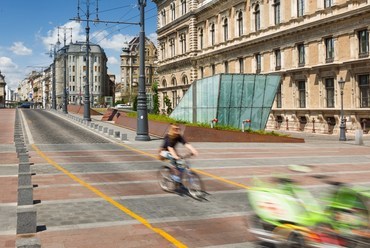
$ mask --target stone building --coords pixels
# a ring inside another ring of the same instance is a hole
[[[68,104],[84,104],[84,99],[87,67],[86,69],[86,42],[75,42],[65,46],[57,51],[55,71],[56,83],[56,93],[57,105],[62,104],[63,96],[64,83],[66,79],[66,88]],[[104,100],[104,96],[108,96],[110,93],[110,85],[109,77],[107,73],[107,58],[103,49],[98,45],[90,43],[89,62],[89,88],[91,107],[100,104]]]
[[[121,91],[116,93],[116,100],[122,100],[125,102],[132,102],[134,96],[138,94],[139,72],[140,55],[139,52],[139,37],[135,37],[127,44],[123,48],[120,56],[121,60],[121,85],[116,89]],[[157,72],[156,73],[157,63],[157,51],[156,47],[153,42],[146,38],[145,41],[145,75],[147,92],[150,92],[151,86],[153,82],[158,81]],[[117,99],[120,97],[122,99]]]
[[[346,127],[349,132],[370,125],[370,88],[369,81],[370,69],[369,46],[370,5],[368,0],[290,0],[286,1],[276,0],[151,0],[157,5],[158,15],[158,69],[161,98],[163,107],[163,98],[167,95],[175,107],[191,83],[198,79],[221,73],[280,74],[281,83],[267,123],[267,129],[293,130],[320,133],[338,132],[341,118],[341,107],[343,106]],[[345,82],[343,93],[343,105],[341,101],[341,90],[338,83],[342,78]]]
[[[5,88],[6,84],[5,80],[5,76],[2,75],[0,70],[0,108],[4,108],[5,107],[6,93]]]

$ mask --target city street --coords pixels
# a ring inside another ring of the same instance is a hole
[[[84,125],[74,122],[63,114],[45,110],[25,109],[19,111],[30,156],[32,176],[34,202],[37,208],[37,221],[38,231],[36,235],[40,240],[42,247],[74,248],[91,247],[208,247],[221,248],[255,247],[255,238],[249,233],[247,219],[252,214],[247,199],[247,191],[254,177],[267,180],[273,176],[286,175],[295,179],[318,196],[327,190],[328,186],[311,175],[326,175],[337,181],[370,186],[370,139],[366,136],[363,145],[356,145],[352,136],[346,141],[338,141],[337,137],[325,135],[309,135],[305,143],[193,143],[200,155],[191,159],[192,167],[201,175],[206,187],[207,195],[205,200],[199,201],[185,195],[167,193],[161,190],[156,179],[157,170],[164,164],[155,157],[162,140],[153,136],[150,142],[135,141],[134,131],[120,129],[127,134],[128,140],[123,142],[107,136]],[[16,202],[16,191],[12,186],[10,193],[1,188],[0,205],[0,220],[6,219],[0,227],[0,247],[14,247],[16,217],[14,213]],[[16,184],[17,161],[12,154],[11,143],[2,142],[0,169],[0,186]],[[312,165],[312,171],[306,174],[289,170],[289,165]],[[0,122],[14,117],[16,110],[0,110]],[[0,131],[4,132],[6,126],[2,123]],[[6,125],[15,125],[6,120]]]

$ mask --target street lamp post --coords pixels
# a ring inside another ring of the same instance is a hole
[[[91,121],[90,110],[90,102],[89,83],[89,52],[90,48],[89,39],[89,34],[90,30],[89,23],[89,14],[90,16],[89,7],[89,0],[87,0],[87,8],[86,17],[87,17],[86,24],[86,29],[85,27],[86,33],[86,75],[85,79],[86,79],[85,85],[84,104],[84,120],[89,121]]]
[[[339,141],[346,141],[345,128],[344,116],[343,111],[343,91],[345,83],[345,82],[342,77],[341,77],[339,81],[338,82],[340,88],[341,100],[341,115],[340,132],[340,136]]]
[[[138,93],[137,114],[137,135],[134,140],[141,141],[149,141],[150,139],[148,132],[148,121],[147,104],[146,99],[145,76],[145,30],[144,11],[146,4],[146,0],[138,0],[140,11],[140,29],[141,27],[139,38],[139,54],[140,58],[139,77],[139,89]]]
[[[56,46],[54,45],[52,53],[53,59],[52,77],[52,109],[55,110],[56,110],[56,74],[55,76],[56,70]]]
[[[64,46],[63,53],[63,64],[64,62],[63,71],[64,76],[63,91],[63,112],[64,114],[68,114],[67,103],[67,74],[66,70],[67,64],[67,53],[66,46]]]

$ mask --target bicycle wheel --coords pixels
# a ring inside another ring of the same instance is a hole
[[[176,189],[176,184],[171,178],[171,169],[167,166],[162,166],[157,173],[158,182],[160,187],[165,191],[170,192],[174,192]]]
[[[184,173],[183,172],[183,176],[182,180],[183,184],[187,189],[189,193],[193,198],[198,199],[202,199],[205,195],[205,189],[202,181],[199,175],[189,170]]]

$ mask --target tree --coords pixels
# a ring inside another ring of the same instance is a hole
[[[159,109],[159,101],[158,88],[158,84],[159,83],[155,82],[152,84],[153,100],[153,114],[159,114],[160,110]]]
[[[172,105],[171,101],[167,95],[166,95],[164,99],[165,106],[167,107],[166,111],[167,115],[170,115],[172,113],[173,109],[172,110]]]
[[[138,95],[135,95],[133,103],[133,110],[136,111],[137,111],[138,99]]]

